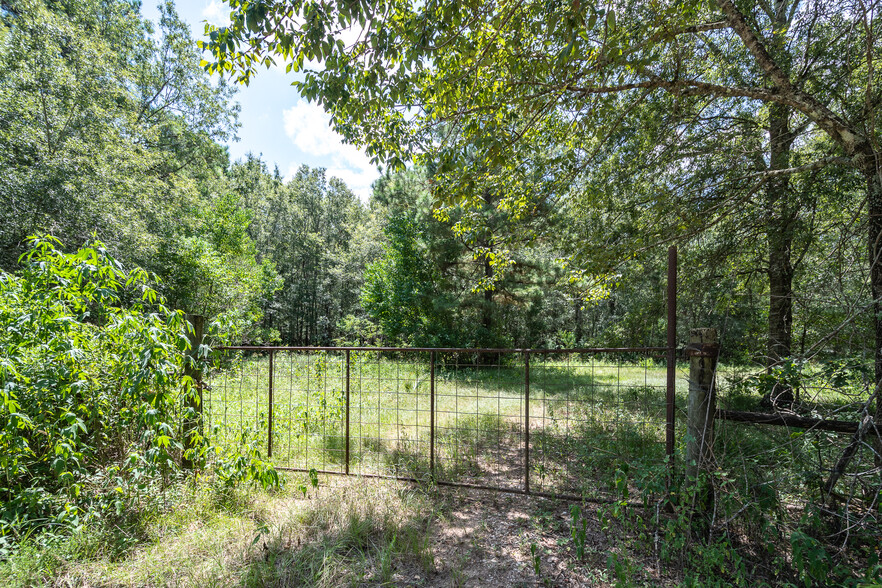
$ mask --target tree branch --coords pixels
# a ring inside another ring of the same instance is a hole
[[[716,0],[718,4],[735,32],[742,40],[746,48],[754,58],[757,64],[766,74],[786,101],[779,101],[795,108],[809,117],[828,133],[834,140],[842,146],[849,155],[855,154],[860,143],[864,143],[864,138],[850,128],[847,123],[812,96],[793,85],[787,76],[774,60],[756,34],[751,30],[744,17],[735,6],[732,0]]]

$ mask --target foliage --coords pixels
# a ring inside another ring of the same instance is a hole
[[[641,463],[616,471],[616,484],[621,500],[600,510],[601,527],[621,546],[634,546],[666,564],[682,569],[684,586],[829,586],[872,586],[882,581],[878,564],[877,526],[872,522],[837,521],[828,508],[809,498],[798,507],[783,500],[793,500],[794,490],[787,484],[814,483],[799,478],[801,466],[796,463],[800,447],[792,448],[793,455],[778,445],[769,453],[767,440],[761,431],[742,431],[736,439],[716,447],[717,469],[692,481],[676,474],[667,487],[665,467]],[[619,581],[627,585],[640,576],[630,560],[618,555],[609,563]],[[828,450],[813,443],[805,448],[806,452],[820,455]],[[713,509],[707,510],[699,505],[707,499],[707,491],[713,494]],[[626,502],[635,492],[642,506]],[[780,460],[774,467],[768,463],[770,453]],[[848,525],[852,533],[846,536],[837,531]],[[574,515],[573,535],[575,547],[578,527]],[[787,481],[789,475],[800,480]]]
[[[283,284],[271,260],[265,257],[259,262],[256,247],[248,232],[252,222],[252,215],[235,193],[215,199],[211,208],[210,221],[193,236],[185,237],[163,246],[163,256],[166,266],[168,299],[175,307],[207,317],[217,325],[216,334],[225,340],[262,339],[266,334],[255,331],[254,326],[260,322],[265,304]]]
[[[170,3],[162,3],[158,32],[138,12],[138,5],[125,0],[45,2],[41,0],[19,0],[3,4],[13,10],[0,21],[5,40],[0,47],[0,65],[4,72],[0,88],[0,268],[13,270],[27,235],[50,231],[69,245],[80,245],[96,231],[118,259],[162,273],[154,261],[162,243],[175,242],[182,229],[194,226],[210,198],[199,187],[226,165],[226,152],[214,141],[230,139],[236,126],[236,109],[230,103],[233,91],[224,83],[215,84],[200,70],[190,34]]]
[[[269,332],[275,332],[282,341],[291,344],[329,344],[336,334],[336,325],[345,316],[358,311],[358,294],[365,264],[372,253],[372,238],[362,205],[351,191],[337,178],[327,178],[324,168],[311,169],[303,165],[286,184],[277,173],[271,174],[257,157],[249,156],[245,161],[234,164],[229,172],[231,188],[239,195],[239,201],[248,209],[251,220],[246,229],[263,263],[271,263],[279,275],[280,287],[262,300],[262,327]]]
[[[428,169],[432,194],[441,216],[458,207],[462,217],[450,219],[463,234],[479,234],[493,223],[485,204],[512,223],[502,235],[537,234],[556,240],[576,291],[591,303],[615,285],[635,282],[646,293],[639,264],[658,259],[659,244],[675,241],[688,245],[696,274],[686,286],[708,307],[726,308],[739,322],[737,333],[768,344],[768,352],[737,350],[740,359],[762,358],[766,364],[788,355],[802,326],[801,349],[820,341],[814,316],[821,315],[829,331],[838,315],[870,335],[868,306],[882,288],[882,268],[868,257],[855,231],[870,228],[870,243],[880,243],[876,223],[859,227],[863,201],[875,207],[882,184],[877,166],[878,128],[873,124],[878,81],[871,75],[879,18],[863,4],[845,12],[822,3],[734,3],[729,0],[616,4],[531,1],[484,4],[392,0],[380,3],[251,2],[230,0],[232,26],[207,28],[202,45],[213,56],[204,67],[247,83],[259,68],[283,59],[300,94],[325,106],[339,133],[394,169],[412,160]],[[630,299],[624,337],[657,320]],[[509,266],[519,248],[499,247],[492,253],[500,268]],[[852,278],[871,268],[871,297]],[[741,297],[766,299],[767,309],[745,309]],[[570,226],[541,225],[551,213],[566,217]],[[651,328],[636,335],[641,342],[658,335]],[[859,31],[846,42],[841,30]],[[793,308],[805,315],[794,325]],[[821,294],[811,284],[835,291]],[[841,66],[849,73],[831,76]]]
[[[362,306],[386,338],[396,341],[421,341],[432,345],[479,347],[556,345],[558,332],[570,328],[573,341],[584,337],[580,303],[576,303],[574,289],[563,279],[558,250],[525,231],[513,231],[506,215],[498,213],[493,206],[494,196],[488,192],[484,203],[476,209],[453,206],[437,209],[429,187],[432,181],[426,169],[416,169],[386,174],[375,183],[369,207],[382,223],[384,256],[369,266],[362,291]],[[400,315],[396,308],[406,309]]]
[[[261,442],[252,431],[246,430],[240,434],[239,443],[219,448],[213,448],[213,452],[216,457],[212,464],[214,472],[218,479],[226,488],[231,489],[242,483],[254,484],[265,488],[277,488],[282,484],[278,473],[268,460],[264,458],[260,447]]]
[[[345,316],[338,322],[337,327],[338,336],[334,341],[335,345],[342,346],[383,346],[384,342],[378,330],[377,325],[367,318],[359,317],[351,314]]]
[[[301,438],[320,432],[324,435],[337,433],[339,427],[343,421],[346,398],[340,381],[334,369],[338,367],[332,363],[326,353],[322,352],[304,367],[295,370],[293,375],[313,383],[316,390],[306,402],[302,402],[293,407],[297,430],[296,435]]]
[[[184,359],[189,346],[183,313],[168,309],[143,270],[127,270],[109,254],[104,244],[96,241],[72,254],[61,253],[58,239],[33,237],[20,274],[0,274],[0,388],[3,404],[0,413],[0,465],[2,472],[0,534],[6,543],[23,539],[38,529],[75,529],[94,517],[121,517],[134,505],[151,497],[179,474],[178,462],[184,453],[184,423],[193,417],[192,403],[199,400],[192,378],[183,375]],[[252,454],[247,454],[220,470],[234,472],[228,478],[255,480],[266,486],[278,485],[278,477]],[[212,451],[198,436],[196,445],[185,450],[193,461],[205,463]]]
[[[744,374],[734,374],[725,381],[726,400],[736,408],[755,409],[757,395],[763,399],[763,404],[776,404],[776,400],[782,393],[786,398],[780,406],[798,411],[825,410],[825,404],[837,404],[837,412],[844,420],[851,413],[859,412],[857,401],[867,395],[867,387],[873,376],[866,362],[857,357],[810,362],[798,359],[784,358],[778,364],[761,371]],[[832,394],[838,397],[833,403],[826,397]]]
[[[368,266],[365,271],[365,284],[362,294],[362,304],[368,314],[391,342],[420,346],[447,346],[443,340],[442,319],[435,304],[441,302],[440,293],[436,291],[431,271],[416,246],[416,228],[410,220],[401,216],[394,216],[388,219],[384,232],[387,239],[384,257]]]

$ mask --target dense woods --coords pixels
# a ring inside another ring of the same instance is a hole
[[[44,6],[38,2],[5,7],[4,27],[2,265],[13,272],[29,235],[49,232],[74,249],[95,234],[119,260],[156,274],[159,288],[172,307],[209,316],[230,340],[310,345],[346,341],[477,346],[656,345],[663,342],[663,245],[681,244],[683,325],[723,323],[727,354],[742,361],[774,362],[795,355],[831,352],[872,353],[867,337],[872,324],[864,179],[807,113],[742,89],[762,87],[766,75],[739,48],[721,19],[684,32],[669,22],[670,47],[660,38],[635,39],[588,9],[546,32],[564,37],[576,21],[604,27],[608,45],[635,45],[620,61],[637,60],[650,42],[666,49],[650,81],[590,89],[573,86],[569,80],[583,77],[574,54],[594,33],[574,36],[551,63],[520,72],[539,86],[557,87],[560,115],[591,105],[594,133],[550,115],[527,120],[513,100],[474,92],[469,100],[486,102],[498,111],[478,132],[455,108],[427,128],[419,117],[408,124],[428,137],[444,137],[439,151],[420,151],[420,167],[385,173],[368,202],[360,202],[342,182],[305,166],[287,181],[255,156],[231,163],[222,144],[237,131],[234,89],[222,76],[211,78],[202,69],[195,40],[170,4],[163,5],[157,32],[126,2]],[[825,75],[824,56],[836,54],[835,15],[813,6],[819,17],[810,24],[790,5],[774,13],[758,12],[756,26],[792,24],[788,44],[773,36],[768,44],[783,57],[803,49],[802,80]],[[722,85],[679,89],[663,80],[670,62],[686,72],[686,41],[703,46],[694,68],[717,64]],[[361,107],[356,100],[341,101],[333,66],[299,81],[303,91],[346,113]],[[389,129],[377,130],[370,148],[379,156],[398,150]],[[378,65],[407,47],[398,47],[366,52]],[[501,160],[496,154],[511,133],[522,134]],[[835,106],[845,94],[818,77]],[[855,54],[850,76],[862,75],[860,54]],[[333,44],[331,64],[350,55]],[[443,17],[457,22],[467,14],[453,9]],[[376,92],[388,92],[391,82],[374,84]],[[531,12],[510,13],[526,24]],[[305,56],[322,47],[304,44]],[[418,47],[401,54],[415,60]],[[464,88],[449,90],[465,100]],[[548,140],[570,149],[550,149]]]
[[[838,382],[852,394],[848,415],[882,426],[882,148],[880,142],[879,6],[861,1],[645,2],[332,2],[226,0],[232,24],[193,33],[170,1],[160,4],[157,24],[143,18],[139,2],[124,0],[3,0],[0,5],[0,270],[0,561],[33,533],[100,523],[112,527],[187,476],[181,463],[194,460],[228,489],[240,481],[276,487],[280,481],[255,445],[236,455],[191,439],[186,412],[200,394],[187,372],[208,348],[188,348],[184,314],[204,315],[210,344],[548,348],[665,346],[665,259],[668,245],[680,247],[679,340],[685,343],[690,327],[718,327],[722,361],[733,368],[726,383],[748,409],[777,408],[771,395],[796,390]],[[226,147],[239,129],[236,89],[267,66],[287,68],[295,90],[331,113],[334,128],[385,170],[365,201],[323,168],[303,165],[287,178],[254,153],[234,162]],[[839,509],[819,493],[799,524],[821,524],[785,535],[811,546],[849,544],[832,521]],[[879,530],[878,519],[855,533],[855,560],[865,564],[880,554],[864,541]],[[877,436],[853,442],[875,456],[866,476],[878,480],[882,449]],[[861,509],[879,514],[879,489],[864,482]],[[844,407],[805,406],[803,416],[830,418]],[[803,473],[811,489],[829,468],[819,465]],[[824,574],[797,573],[807,586]]]

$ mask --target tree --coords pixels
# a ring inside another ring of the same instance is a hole
[[[509,216],[495,208],[496,197],[486,190],[480,203],[473,207],[451,205],[437,209],[430,188],[432,178],[426,169],[416,168],[384,175],[375,184],[369,207],[383,225],[384,256],[369,266],[362,294],[363,307],[391,341],[421,345],[481,347],[532,346],[556,345],[559,332],[566,330],[574,337],[573,324],[581,307],[566,300],[568,288],[557,282],[563,272],[558,260],[560,253],[546,241],[537,239],[535,231],[524,231],[511,224]],[[545,222],[551,222],[556,216],[549,213]]]
[[[276,332],[285,343],[306,345],[329,344],[336,335],[336,325],[342,317],[353,312],[359,303],[358,296],[365,262],[355,259],[351,241],[365,218],[365,211],[356,196],[337,178],[327,178],[324,169],[311,169],[303,165],[286,184],[277,172],[271,174],[259,158],[249,154],[244,161],[235,163],[230,170],[231,186],[248,209],[253,220],[248,226],[248,232],[255,242],[257,255],[265,262],[272,262],[283,281],[281,289],[265,301],[263,326]]]
[[[189,234],[181,230],[177,239],[162,244],[159,257],[165,266],[163,273],[166,277],[163,288],[171,305],[188,313],[199,314],[216,323],[216,334],[227,340],[244,340],[261,341],[272,334],[258,332],[253,327],[261,322],[264,305],[281,286],[281,280],[270,258],[258,259],[257,248],[247,232],[253,221],[251,212],[244,207],[238,195],[229,194],[215,199],[207,213],[210,221]]]
[[[781,355],[789,344],[792,267],[788,266],[794,208],[786,178],[836,164],[863,178],[868,214],[868,255],[876,319],[876,380],[882,380],[882,322],[877,301],[882,291],[882,265],[875,262],[882,250],[882,187],[875,116],[877,87],[874,59],[878,22],[873,11],[862,3],[828,6],[820,2],[735,5],[731,2],[628,3],[609,8],[578,2],[413,3],[407,2],[361,3],[263,2],[256,4],[231,0],[233,22],[230,28],[211,30],[207,46],[217,60],[208,69],[232,66],[244,83],[258,68],[281,56],[292,70],[302,70],[309,59],[322,64],[322,69],[307,70],[295,84],[305,97],[320,101],[332,114],[337,129],[377,158],[396,166],[411,157],[438,165],[437,193],[477,201],[476,182],[512,197],[502,205],[516,211],[528,210],[536,196],[563,198],[565,184],[578,179],[628,111],[664,92],[676,100],[702,100],[722,118],[761,104],[768,107],[771,161],[760,170],[734,167],[720,180],[750,182],[767,191],[772,312],[770,316],[771,353]],[[738,208],[738,200],[703,200],[700,182],[690,188],[696,205],[675,223],[697,229]],[[793,165],[789,163],[796,128],[823,135],[825,148],[816,159]],[[529,169],[541,158],[543,174],[529,189],[523,187]],[[671,199],[645,202],[659,211],[670,210]],[[346,45],[341,33],[353,28],[356,40]],[[631,250],[647,246],[644,238],[630,242]],[[438,139],[439,129],[454,129]]]
[[[426,260],[417,246],[417,228],[411,220],[401,214],[388,218],[384,233],[387,241],[384,256],[367,267],[365,271],[365,282],[362,292],[362,305],[367,313],[391,343],[420,346],[446,346],[444,339],[453,334],[452,329],[444,327],[443,315],[440,311],[443,294],[437,290],[438,282]]]
[[[270,264],[260,264],[246,231],[250,222],[242,200],[228,193],[224,177],[228,161],[226,150],[216,142],[229,139],[236,128],[237,107],[230,104],[233,89],[223,82],[215,84],[199,66],[199,58],[186,24],[178,17],[171,2],[161,3],[157,36],[132,3],[126,1],[48,2],[25,0],[13,3],[14,12],[4,13],[5,42],[0,49],[0,65],[7,74],[0,81],[0,234],[0,267],[13,268],[28,235],[49,231],[72,247],[97,234],[117,258],[149,269],[162,279],[159,289],[175,307],[221,319],[230,331],[240,336],[260,315],[260,301],[274,289],[275,275]]]
[[[236,109],[230,104],[232,89],[222,82],[215,85],[202,70],[188,30],[169,2],[160,5],[159,33],[154,39],[152,25],[140,16],[137,5],[125,0],[44,2],[40,0],[23,0],[10,3],[0,25],[5,35],[0,53],[0,154],[0,266],[12,269],[23,249],[26,235],[50,231],[72,247],[96,233],[117,257],[154,270],[160,242],[175,240],[182,225],[191,230],[201,222],[201,211],[209,206],[210,191],[202,189],[222,173],[228,162],[225,150],[214,141],[228,139],[236,128]]]

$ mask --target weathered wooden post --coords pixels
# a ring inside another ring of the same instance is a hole
[[[687,484],[695,484],[698,509],[707,509],[711,504],[712,496],[701,479],[700,473],[709,471],[712,454],[716,408],[715,373],[719,348],[716,329],[710,328],[690,329],[690,340],[687,350],[690,360],[689,392],[687,422],[686,467]]]
[[[190,342],[190,349],[185,359],[184,370],[184,375],[194,379],[194,393],[187,396],[184,403],[184,410],[188,413],[183,420],[184,453],[181,464],[184,469],[193,469],[195,459],[193,455],[187,455],[187,451],[195,452],[198,445],[198,439],[201,434],[203,393],[202,388],[202,376],[201,365],[199,361],[199,348],[203,341],[205,319],[202,315],[187,314],[186,319],[188,324],[187,331],[187,336]]]

